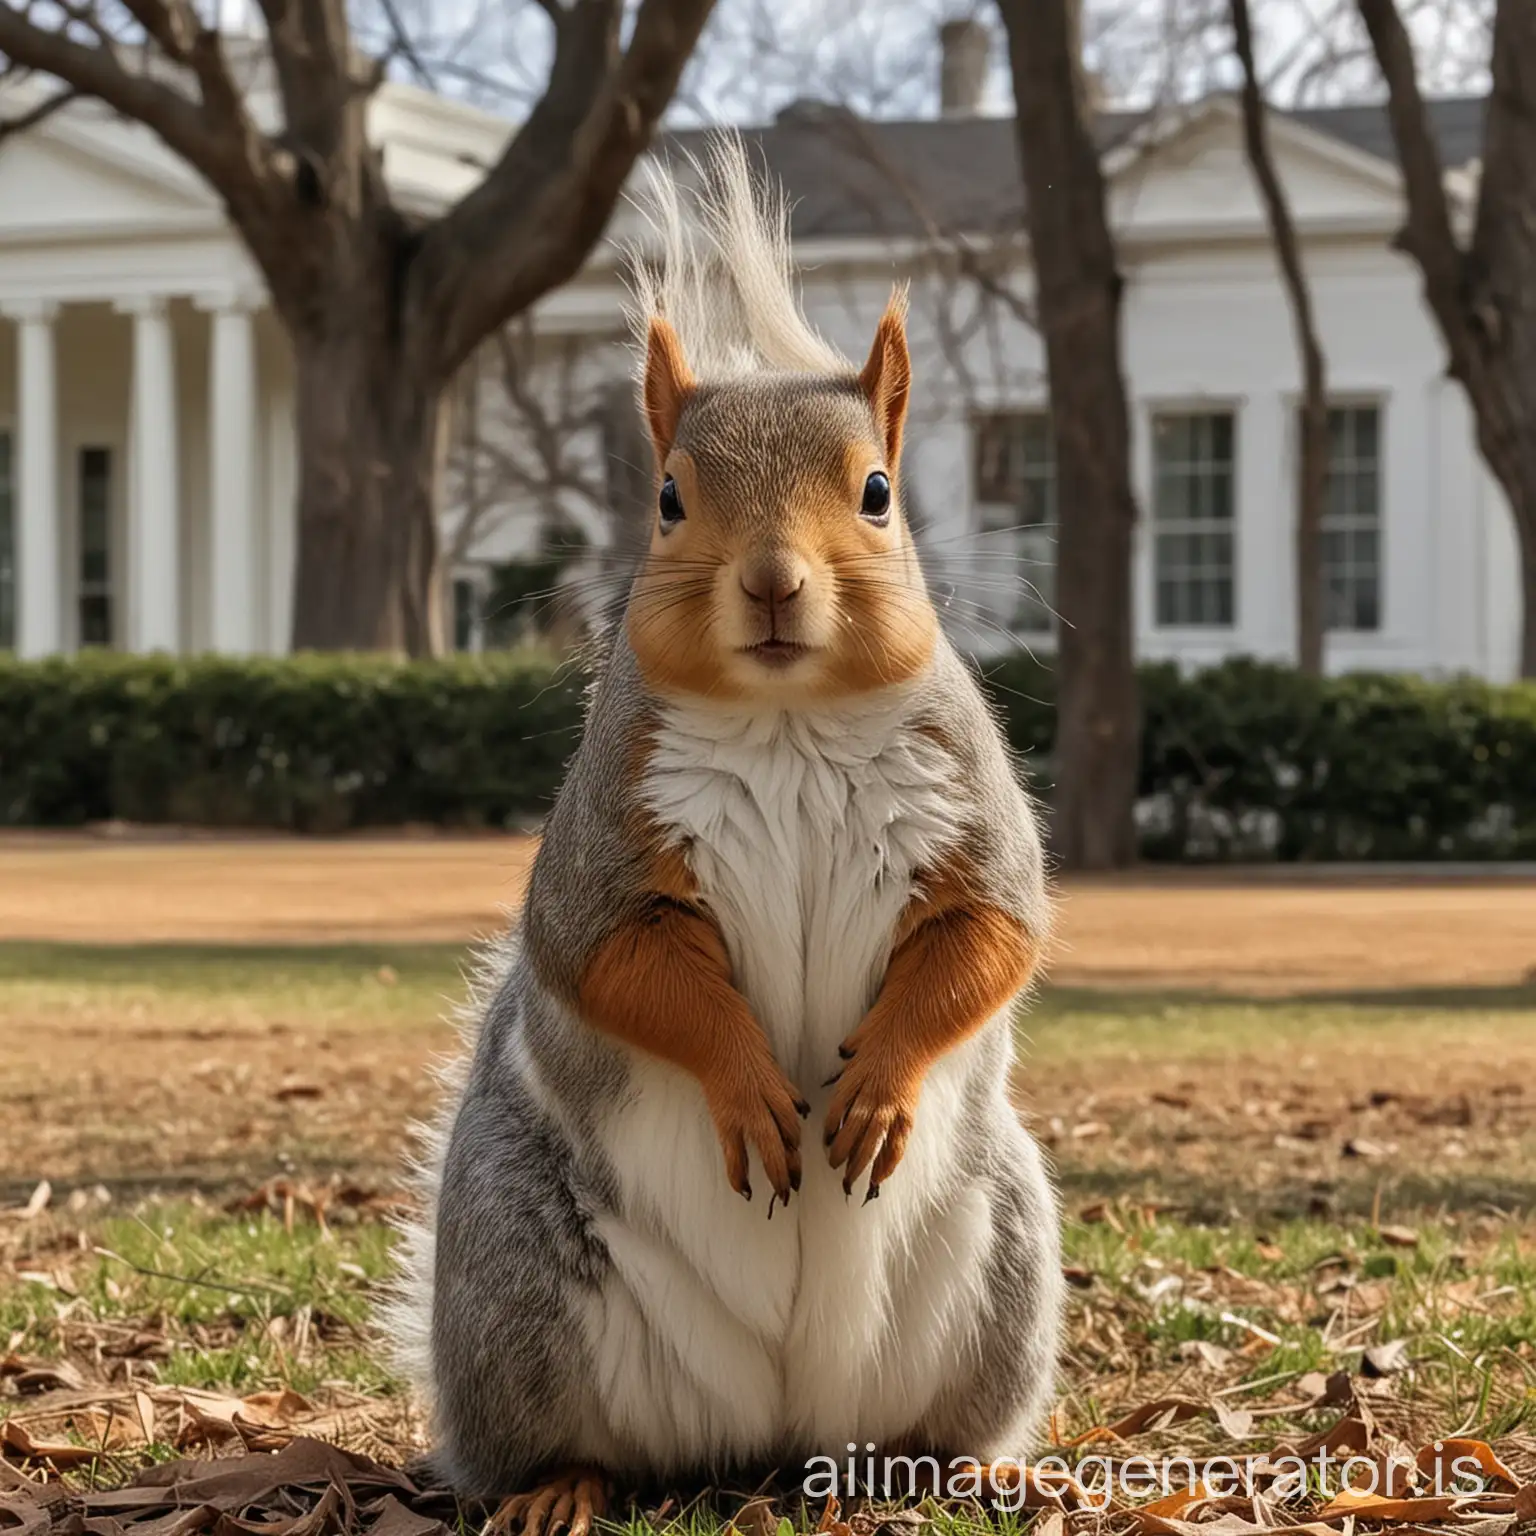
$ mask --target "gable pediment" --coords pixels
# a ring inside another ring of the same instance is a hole
[[[1112,224],[1124,234],[1152,237],[1182,232],[1267,233],[1267,217],[1247,159],[1239,110],[1233,101],[1221,97],[1206,103],[1196,115],[1150,142],[1120,146],[1107,157]],[[1270,150],[1298,228],[1308,231],[1393,229],[1402,215],[1397,169],[1278,115],[1270,116]]]
[[[64,114],[8,141],[0,152],[0,238],[47,234],[51,238],[78,230],[82,236],[109,237],[116,231],[168,231],[205,226],[219,212],[214,197],[141,129],[105,120],[66,122]],[[115,145],[106,137],[117,134]]]

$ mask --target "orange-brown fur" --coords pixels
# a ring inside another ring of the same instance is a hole
[[[783,456],[769,505],[742,490],[734,449],[718,451],[704,425],[698,442],[678,441],[687,414],[704,423],[704,397],[737,392],[735,419],[750,421],[753,409],[765,412],[764,434],[774,429],[771,403],[749,385],[698,386],[671,326],[659,319],[651,321],[642,391],[656,459],[658,482],[672,475],[687,515],[665,533],[658,520],[630,598],[627,633],[647,683],[659,692],[719,700],[836,700],[916,677],[931,660],[938,626],[919,571],[914,545],[896,499],[888,527],[877,527],[858,516],[865,480],[879,470],[896,482],[911,378],[901,299],[893,299],[879,325],[868,360],[843,399],[826,392],[824,410],[808,404],[805,411],[822,431],[798,434]],[[767,613],[746,594],[767,573],[804,583],[792,605]],[[773,672],[752,659],[750,648],[770,638],[805,646],[804,658]]]
[[[868,1014],[840,1049],[848,1061],[838,1077],[824,1127],[832,1166],[845,1166],[844,1187],[848,1191],[866,1169],[871,1169],[869,1199],[901,1161],[925,1077],[936,1060],[971,1036],[1027,983],[1037,960],[1036,946],[1021,922],[975,896],[975,886],[961,860],[933,875],[904,911],[882,987]]]
[[[723,1148],[730,1185],[749,1199],[748,1144],[758,1151],[775,1194],[785,1204],[800,1183],[800,1116],[809,1111],[772,1056],[768,1043],[745,999],[733,986],[729,959],[719,929],[695,903],[696,889],[683,854],[675,848],[662,848],[654,855],[641,915],[620,926],[595,952],[580,981],[577,1002],[587,1023],[691,1073],[701,1086]]]

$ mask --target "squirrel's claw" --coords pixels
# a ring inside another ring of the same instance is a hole
[[[824,1139],[830,1166],[844,1169],[843,1184],[845,1195],[851,1195],[854,1184],[868,1171],[871,1180],[864,1204],[879,1197],[879,1188],[899,1164],[911,1132],[916,1096],[872,1069],[871,1063],[860,1056],[839,1074],[844,1078],[830,1103],[824,1128]]]
[[[607,1512],[608,1496],[606,1480],[594,1471],[576,1470],[552,1476],[536,1488],[506,1498],[486,1523],[482,1536],[554,1536],[563,1530],[570,1536],[589,1536],[595,1523]]]

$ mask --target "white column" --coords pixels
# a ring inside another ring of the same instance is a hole
[[[257,646],[255,488],[256,460],[256,382],[252,302],[237,298],[203,303],[211,311],[209,492],[210,526],[211,642],[217,652],[250,654]]]
[[[133,651],[175,651],[180,647],[179,582],[180,541],[177,406],[174,341],[164,298],[155,297],[123,302],[118,309],[133,316],[134,328],[132,387],[132,474],[129,517],[130,638]]]
[[[57,652],[62,646],[60,505],[58,491],[58,420],[56,355],[53,322],[58,308],[49,302],[9,305],[6,312],[18,322],[18,436],[17,601],[18,605],[17,648],[21,656],[34,657]]]

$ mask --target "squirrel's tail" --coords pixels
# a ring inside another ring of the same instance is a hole
[[[436,1208],[448,1143],[467,1078],[481,1017],[515,956],[515,940],[508,938],[475,946],[467,963],[467,1000],[452,1012],[459,1036],[458,1049],[436,1060],[434,1072],[441,1094],[432,1118],[412,1126],[413,1149],[406,1159],[406,1191],[411,1200],[396,1222],[396,1273],[384,1292],[375,1327],[387,1359],[415,1390],[422,1405],[430,1410],[433,1395],[431,1338],[434,1295]]]
[[[732,131],[713,135],[702,157],[685,157],[675,168],[649,163],[645,186],[637,200],[651,231],[630,248],[632,300],[629,317],[643,359],[650,319],[663,316],[677,332],[692,371],[702,383],[764,371],[844,375],[854,366],[823,338],[803,315],[793,280],[789,238],[789,204],[781,186],[753,172],[742,137]]]

